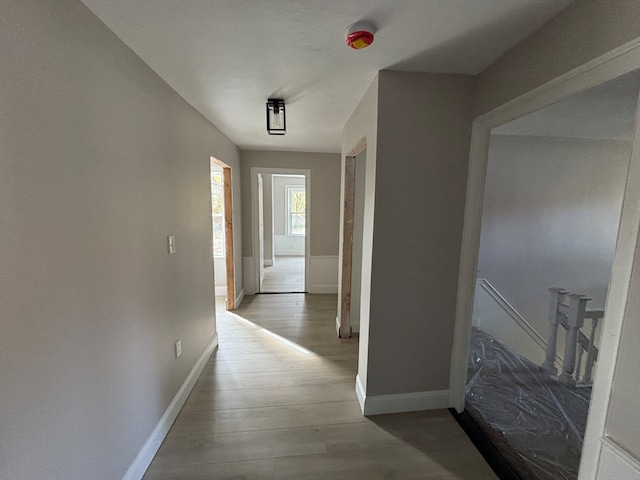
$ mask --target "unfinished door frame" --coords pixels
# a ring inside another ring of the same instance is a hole
[[[541,86],[476,119],[472,129],[470,156],[456,308],[456,314],[450,380],[450,405],[460,412],[464,409],[466,376],[466,365],[472,321],[472,314],[478,256],[490,133],[493,128],[615,78],[638,69],[640,65],[640,39],[636,39]],[[598,372],[595,381],[584,444],[579,476],[579,480],[592,480],[596,478],[601,444],[605,439],[605,425],[625,309],[627,303],[631,273],[640,224],[640,137],[638,120],[640,116],[636,113],[636,128],[623,202],[622,212],[608,295],[603,327],[607,334],[603,335],[599,358]]]
[[[350,338],[352,335],[351,318],[351,289],[352,267],[353,236],[355,204],[355,162],[356,156],[345,156],[344,193],[343,245],[342,250],[342,273],[341,290],[339,296],[341,300],[338,333],[338,338]]]
[[[235,310],[237,307],[236,303],[235,274],[234,248],[233,241],[234,237],[233,232],[233,219],[232,168],[215,157],[211,156],[210,161],[222,168],[223,174],[224,215],[225,227],[225,253],[226,275],[226,310]]]
[[[351,289],[352,267],[353,234],[355,211],[355,165],[356,157],[366,149],[367,145],[366,137],[358,142],[348,153],[345,157],[344,186],[343,227],[342,249],[341,260],[341,277],[339,297],[340,301],[340,305],[337,326],[337,333],[340,338],[349,338],[352,336],[351,317]]]
[[[260,275],[259,262],[258,201],[257,182],[258,174],[285,175],[299,175],[305,177],[305,198],[306,202],[305,209],[306,213],[305,228],[305,260],[304,289],[307,293],[309,289],[309,271],[311,220],[311,212],[312,208],[311,197],[311,169],[300,169],[281,167],[251,167],[250,175],[251,179],[251,186],[252,238],[253,272],[252,272],[254,291],[253,293],[260,293],[259,277]]]

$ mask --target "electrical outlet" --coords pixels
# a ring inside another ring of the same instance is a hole
[[[175,355],[177,359],[181,354],[181,340],[177,340],[175,344]]]

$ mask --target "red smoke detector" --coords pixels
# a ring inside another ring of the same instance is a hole
[[[354,49],[362,49],[367,47],[373,43],[374,39],[374,27],[367,23],[356,23],[347,28],[346,39],[347,45]]]

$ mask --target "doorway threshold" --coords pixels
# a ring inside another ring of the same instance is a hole
[[[295,291],[275,292],[271,292],[265,291],[267,292],[258,292],[255,294],[260,295],[270,295],[289,294],[306,294],[309,292],[303,291]]]

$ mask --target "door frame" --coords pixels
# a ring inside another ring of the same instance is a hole
[[[235,281],[234,241],[233,226],[233,187],[232,168],[228,165],[215,157],[211,155],[210,161],[223,169],[223,182],[225,234],[225,253],[226,275],[226,310],[235,310],[237,307]]]
[[[341,278],[338,295],[339,301],[338,315],[336,319],[336,330],[339,338],[348,338],[352,337],[351,314],[351,294],[353,233],[355,209],[355,165],[356,157],[362,153],[367,147],[367,140],[366,136],[357,142],[351,150],[344,156],[343,187],[344,197],[343,201],[342,238],[341,249],[339,254],[341,265]]]
[[[251,179],[251,198],[252,252],[253,258],[252,277],[254,289],[254,293],[260,293],[259,243],[258,232],[259,225],[258,212],[258,174],[285,175],[299,175],[305,177],[305,198],[306,202],[305,209],[306,213],[305,230],[305,256],[304,291],[308,293],[309,287],[309,267],[311,231],[311,169],[302,169],[279,167],[251,167],[250,175]]]
[[[258,292],[262,291],[262,287],[264,280],[264,234],[265,230],[264,225],[264,176],[260,173],[257,174],[258,184],[257,192],[258,210],[257,239],[258,243]]]
[[[344,180],[344,200],[343,237],[341,261],[342,261],[340,292],[339,291],[340,305],[339,324],[337,329],[339,338],[349,338],[352,336],[351,317],[351,285],[353,265],[352,264],[353,240],[355,213],[355,155],[345,155]]]
[[[635,70],[640,66],[640,39],[637,39],[561,76],[479,117],[474,121],[472,131],[456,308],[456,314],[449,389],[450,393],[450,405],[460,412],[464,407],[465,398],[466,366],[471,328],[476,275],[490,134],[491,129],[590,88]],[[634,138],[612,271],[604,321],[607,335],[603,335],[599,358],[598,373],[595,380],[580,469],[580,480],[596,479],[601,442],[605,434],[605,423],[619,346],[623,319],[628,297],[631,272],[640,225],[640,125],[637,111]]]

